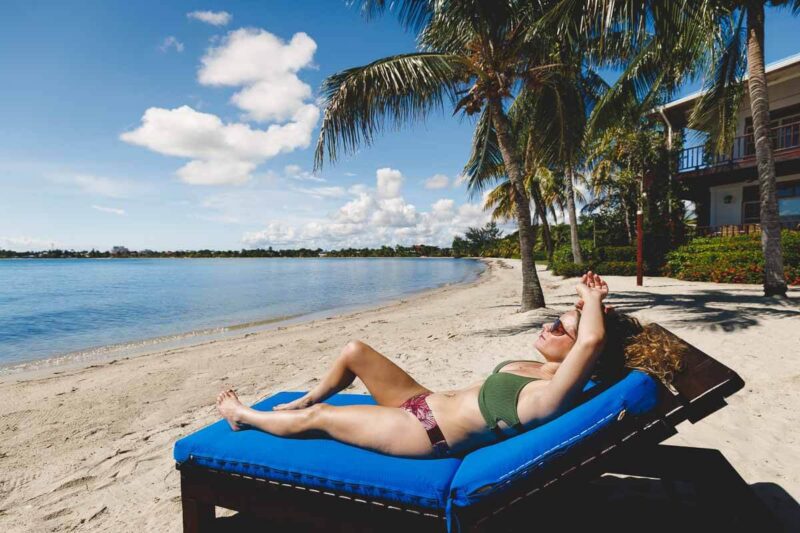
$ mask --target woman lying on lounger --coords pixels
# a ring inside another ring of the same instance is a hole
[[[600,380],[612,380],[621,375],[625,367],[638,368],[667,380],[680,366],[680,347],[656,330],[643,327],[633,318],[605,309],[602,302],[608,294],[608,286],[598,275],[588,272],[575,287],[580,298],[575,308],[542,329],[533,346],[547,362],[507,361],[499,364],[488,378],[460,390],[433,392],[421,385],[386,357],[359,341],[349,342],[329,371],[314,389],[293,402],[276,406],[272,412],[257,411],[243,405],[232,390],[220,393],[217,399],[218,410],[234,430],[249,426],[278,436],[293,436],[309,431],[321,431],[340,441],[387,454],[412,457],[442,457],[465,452],[516,434],[556,418],[573,407],[590,377]],[[333,406],[323,403],[325,399],[349,386],[357,376],[361,379],[378,405]]]

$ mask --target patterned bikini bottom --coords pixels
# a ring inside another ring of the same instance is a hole
[[[406,410],[412,414],[418,419],[425,429],[433,448],[433,455],[437,458],[443,458],[450,455],[451,450],[426,400],[426,399],[432,392],[425,392],[413,396],[404,402],[400,407]]]

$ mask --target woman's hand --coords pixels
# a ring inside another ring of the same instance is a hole
[[[607,284],[600,276],[590,271],[582,276],[581,280],[576,286],[576,291],[580,299],[576,307],[583,308],[583,302],[593,298],[602,301],[609,294],[609,289]]]

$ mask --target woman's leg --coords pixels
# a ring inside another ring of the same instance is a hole
[[[304,409],[285,410],[276,412],[266,411],[257,411],[243,405],[232,390],[219,394],[217,405],[219,410],[234,430],[245,424],[275,435],[289,437],[312,431],[321,431],[339,441],[391,455],[418,457],[432,456],[433,451],[430,441],[423,427],[415,416],[403,409],[371,405],[335,406],[320,403]]]
[[[322,402],[332,395],[350,385],[356,377],[360,378],[377,403],[382,406],[397,407],[412,395],[430,391],[418,383],[407,373],[390,360],[361,341],[351,341],[344,348],[328,372],[312,390],[302,397],[292,402],[275,406],[274,410],[299,409]]]

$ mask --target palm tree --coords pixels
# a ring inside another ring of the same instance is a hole
[[[548,63],[548,40],[528,35],[527,30],[537,15],[536,6],[527,2],[475,0],[431,1],[407,0],[396,3],[401,20],[410,27],[419,28],[420,51],[384,58],[364,66],[348,69],[327,78],[322,87],[325,109],[315,155],[315,169],[320,168],[326,155],[332,163],[341,151],[352,152],[361,144],[370,144],[374,136],[390,123],[397,125],[422,119],[432,111],[443,108],[445,100],[452,102],[455,112],[480,113],[496,132],[497,143],[508,177],[514,188],[516,221],[518,225],[523,278],[521,311],[546,306],[533,259],[534,234],[531,224],[530,208],[525,188],[522,163],[504,104],[513,94],[546,78],[555,66]],[[357,2],[367,14],[381,13],[389,8],[384,0]]]
[[[491,183],[499,183],[489,194],[484,204],[484,208],[493,210],[493,219],[509,220],[514,217],[516,211],[515,192],[513,185],[508,179],[502,155],[499,149],[496,132],[486,114],[482,114],[473,137],[473,143],[470,157],[463,170],[470,196],[474,197],[485,190]],[[554,249],[547,212],[551,206],[546,203],[542,191],[542,180],[552,180],[551,173],[542,162],[542,153],[535,149],[536,142],[531,119],[522,98],[518,98],[509,109],[508,113],[514,137],[517,142],[517,148],[522,155],[523,178],[529,201],[533,203],[540,226],[548,258],[551,262]],[[530,96],[530,91],[526,91],[526,95]]]
[[[765,6],[788,7],[793,15],[800,13],[800,0],[685,0],[681,2],[658,2],[654,0],[601,0],[589,3],[563,0],[547,20],[566,33],[576,25],[588,31],[618,34],[624,27],[639,52],[628,60],[627,69],[614,90],[608,92],[604,104],[639,92],[641,101],[652,104],[659,96],[670,95],[687,74],[694,76],[705,71],[706,90],[695,106],[689,125],[709,131],[712,144],[721,152],[727,150],[733,137],[736,115],[744,91],[743,78],[747,70],[759,186],[762,246],[765,261],[764,290],[766,296],[786,296],[787,287],[784,277],[775,181],[775,168],[769,133],[769,103],[764,63]]]
[[[587,128],[592,107],[606,86],[605,82],[591,69],[583,66],[579,55],[564,52],[565,47],[561,46],[559,51],[560,59],[572,67],[562,70],[563,75],[555,83],[541,88],[537,95],[537,100],[534,110],[533,122],[541,128],[540,138],[544,147],[544,152],[550,155],[549,165],[561,179],[570,229],[570,240],[574,264],[583,264],[583,259],[579,243],[577,217],[575,200],[577,192],[575,186],[580,177],[585,157],[585,145],[587,141]]]
[[[623,213],[623,218],[629,244],[633,244],[633,230],[632,226],[639,203],[639,177],[654,173],[654,166],[662,161],[660,152],[663,144],[661,134],[653,128],[651,124],[637,121],[636,123],[626,122],[606,129],[595,137],[591,143],[588,157],[591,169],[591,177],[589,184],[592,190],[594,199],[587,207],[592,210],[602,206],[610,206],[619,207]]]

